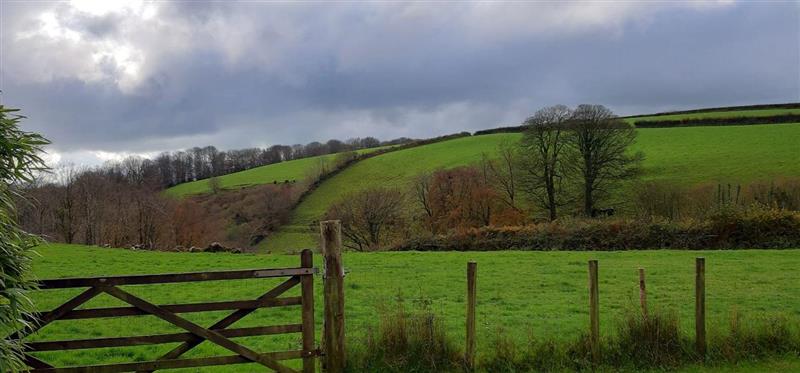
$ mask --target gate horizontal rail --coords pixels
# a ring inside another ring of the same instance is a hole
[[[318,272],[313,266],[311,250],[301,252],[301,266],[296,268],[258,269],[164,274],[70,278],[43,280],[39,282],[41,290],[73,288],[88,288],[51,311],[41,313],[35,322],[7,337],[9,339],[24,339],[54,321],[148,315],[155,316],[184,330],[180,333],[68,340],[26,342],[25,359],[32,373],[51,372],[55,373],[139,372],[152,372],[156,370],[249,363],[257,363],[279,372],[295,372],[278,361],[303,358],[303,372],[314,372],[315,358],[321,354],[314,346],[313,275]],[[289,277],[254,300],[243,300],[157,305],[124,290],[119,286],[268,278]],[[181,344],[152,361],[67,367],[55,367],[31,354],[37,352],[163,344],[181,342]],[[228,328],[257,309],[301,305],[301,323],[240,328]],[[231,338],[282,334],[302,333],[302,350],[259,353],[232,340]],[[182,355],[207,340],[237,355],[193,358],[181,358]],[[234,311],[206,328],[177,315],[184,313],[219,311]],[[76,309],[100,294],[106,294],[128,303],[131,307],[116,307]],[[301,287],[301,296],[279,297],[297,285]]]
[[[173,313],[191,313],[213,311],[243,309],[252,309],[278,307],[300,305],[302,301],[301,297],[284,297],[259,301],[255,300],[249,301],[234,301],[163,305],[159,306]],[[83,319],[111,317],[119,317],[147,315],[147,313],[135,307],[111,307],[109,308],[97,308],[77,310],[73,310],[68,312],[58,319],[62,320]],[[48,312],[41,315],[46,316]]]
[[[312,275],[316,272],[316,268],[282,268],[280,269],[259,269],[181,273],[163,274],[95,277],[51,279],[39,281],[39,289],[46,289],[73,288],[79,287],[102,286],[131,285],[156,284],[188,282],[265,278],[283,277],[305,275]]]

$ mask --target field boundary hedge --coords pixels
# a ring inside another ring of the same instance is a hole
[[[748,125],[761,125],[776,124],[795,123],[800,122],[800,114],[787,114],[783,115],[763,116],[750,116],[710,118],[691,118],[667,120],[650,120],[634,121],[635,128],[663,128],[680,127],[703,126],[725,126]],[[473,135],[477,136],[482,135],[500,133],[520,133],[525,131],[526,125],[520,125],[518,126],[508,126],[476,131]]]
[[[653,114],[642,114],[623,117],[624,118],[634,118],[671,115],[688,114],[715,112],[721,111],[722,112],[730,111],[751,110],[776,109],[795,109],[800,108],[800,103],[781,103],[779,104],[764,104],[756,105],[732,106],[713,108],[691,109],[692,110],[673,111],[661,112]]]
[[[661,128],[676,127],[699,126],[721,126],[744,125],[774,124],[791,123],[800,122],[800,114],[786,114],[782,115],[755,117],[749,117],[745,116],[737,117],[715,118],[690,118],[675,120],[655,120],[635,121],[634,124],[637,128]]]
[[[444,235],[412,239],[389,249],[393,251],[451,251],[548,250],[593,251],[667,249],[786,249],[800,247],[800,212],[759,208],[742,211],[723,211],[706,220],[677,222],[628,219],[602,219],[568,220],[517,227],[492,227],[476,228]]]

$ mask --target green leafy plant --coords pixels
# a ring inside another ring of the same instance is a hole
[[[19,196],[14,188],[16,184],[32,181],[35,171],[45,170],[46,166],[40,156],[41,148],[49,142],[40,135],[20,130],[19,124],[23,116],[16,114],[17,109],[8,109],[0,104],[0,328],[6,336],[13,329],[23,326],[31,319],[32,305],[25,293],[36,286],[29,275],[31,249],[37,243],[37,239],[23,231],[17,224],[15,198]],[[4,337],[0,342],[0,372],[16,372],[25,369],[22,359],[21,342]]]

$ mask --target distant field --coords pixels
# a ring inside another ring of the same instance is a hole
[[[643,178],[647,180],[663,180],[687,185],[705,182],[741,182],[785,176],[796,176],[800,174],[800,124],[783,124],[779,125],[663,128],[641,129],[634,150],[643,151],[645,155]],[[519,141],[521,134],[512,133],[468,137],[390,153],[361,161],[325,182],[296,208],[292,222],[264,241],[261,247],[275,250],[315,246],[316,238],[310,233],[309,224],[323,215],[329,206],[347,193],[373,186],[385,186],[408,188],[413,177],[421,172],[469,164],[478,161],[483,153],[493,153],[500,143]]]
[[[321,156],[304,158],[262,166],[218,177],[221,187],[227,189],[233,189],[288,180],[295,180],[300,181],[321,162],[331,162],[338,154],[329,154]],[[204,179],[177,185],[166,190],[167,195],[178,197],[206,193],[211,191],[208,179]],[[383,147],[358,150],[359,154],[368,153],[382,148]]]
[[[633,123],[637,121],[643,121],[656,120],[660,121],[673,120],[694,119],[717,118],[748,117],[766,117],[779,115],[796,114],[800,114],[800,109],[787,109],[762,109],[742,110],[720,111],[714,111],[694,113],[675,114],[669,115],[645,116],[625,118],[628,123]]]
[[[800,250],[678,251],[656,251],[596,252],[545,252],[349,253],[345,253],[347,334],[350,339],[363,334],[369,320],[374,320],[376,305],[391,304],[400,294],[409,308],[420,298],[430,299],[433,310],[445,317],[445,326],[459,343],[464,339],[465,263],[470,260],[478,261],[478,355],[486,352],[497,329],[501,328],[517,341],[524,342],[531,332],[535,337],[572,339],[588,327],[586,260],[598,258],[600,267],[601,330],[605,334],[610,333],[615,319],[638,304],[637,267],[647,268],[649,299],[652,307],[678,311],[684,330],[692,330],[694,256],[705,256],[707,264],[707,301],[710,335],[726,327],[731,310],[750,316],[784,316],[792,320],[800,319]],[[55,244],[40,247],[34,266],[35,275],[46,278],[297,266],[299,258],[293,255],[201,254],[149,252]],[[173,303],[229,300],[257,296],[275,282],[271,280],[240,281],[127,287],[129,291],[158,303]],[[74,339],[176,332],[174,328],[151,317],[59,321],[46,327],[36,338],[41,340]],[[176,344],[38,354],[47,361],[62,365],[95,362],[115,362],[152,359]],[[237,323],[239,327],[299,322],[299,308],[263,309]],[[261,350],[298,348],[299,335],[241,338],[248,346]],[[739,366],[704,368],[700,371],[758,371],[767,367],[799,367],[797,358]],[[78,292],[74,291],[42,291],[33,296],[40,309],[51,309]],[[183,315],[204,326],[222,317],[222,312]],[[207,368],[201,372],[261,372],[251,364],[223,368]],[[205,343],[189,356],[217,353],[229,354]],[[107,297],[92,300],[88,307],[114,306],[122,304]],[[320,277],[316,281],[317,305],[321,304]],[[321,325],[321,308],[317,307],[318,338]]]

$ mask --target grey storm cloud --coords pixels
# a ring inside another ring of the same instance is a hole
[[[207,144],[231,148],[364,136],[387,139],[400,136],[421,137],[518,123],[540,106],[553,104],[602,103],[621,114],[710,106],[800,101],[800,15],[796,3],[665,2],[652,4],[575,2],[562,3],[345,3],[99,2],[20,2],[0,1],[2,13],[2,103],[25,110],[27,129],[38,131],[53,140],[52,152],[92,162],[86,155],[148,153]]]

